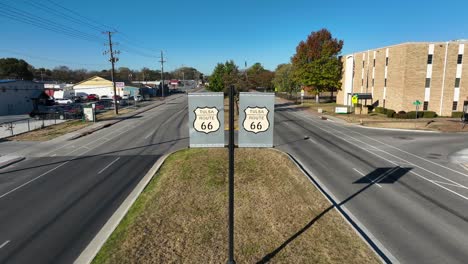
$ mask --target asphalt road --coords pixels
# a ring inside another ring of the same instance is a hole
[[[390,258],[401,263],[466,263],[468,259],[468,171],[459,164],[450,162],[450,156],[461,149],[468,148],[468,136],[464,134],[451,134],[391,131],[368,129],[320,119],[318,116],[307,114],[286,104],[277,104],[275,115],[275,147],[290,153],[298,159],[310,173],[314,175],[337,199],[337,203],[348,210],[390,253]]]
[[[82,138],[72,141],[65,141],[55,145],[45,144],[37,144],[24,161],[4,169],[0,170],[0,263],[72,263],[159,157],[171,151],[188,147],[187,110],[187,98],[185,94],[170,95],[165,104]]]

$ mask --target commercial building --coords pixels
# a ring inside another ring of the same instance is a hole
[[[343,71],[342,88],[337,95],[337,104],[351,105],[351,98],[354,93],[368,93],[372,95],[372,99],[368,103],[372,102],[376,105],[398,111],[414,111],[416,107],[413,103],[417,100],[422,103],[420,110],[434,111],[441,116],[451,116],[452,112],[463,111],[463,106],[468,104],[468,61],[465,57],[468,40],[456,40],[458,41],[438,42],[406,43],[350,54],[343,57]]]
[[[113,82],[98,76],[95,76],[88,79],[78,83],[73,86],[73,90],[74,90],[76,95],[87,94],[85,95],[95,94],[100,97],[104,95],[110,97],[114,96]],[[117,95],[124,95],[123,90],[124,86],[120,85],[116,85],[116,91]]]
[[[44,84],[31,81],[17,80],[0,80],[0,116],[5,115],[18,115],[27,114],[31,112],[39,104],[45,104],[48,97],[44,92]]]

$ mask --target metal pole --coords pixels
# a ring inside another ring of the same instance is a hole
[[[228,186],[229,192],[229,241],[228,264],[235,264],[234,255],[234,86],[231,84],[229,94],[229,188]]]
[[[28,133],[30,130],[30,120],[28,118]]]

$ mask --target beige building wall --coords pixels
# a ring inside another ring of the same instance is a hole
[[[378,101],[378,105],[397,111],[415,111],[414,100],[424,102],[428,96],[427,110],[433,111],[442,116],[450,116],[453,111],[463,111],[464,101],[468,101],[468,77],[468,59],[466,59],[468,46],[468,41],[453,41],[446,43],[448,42],[430,43],[406,43],[347,55],[343,57],[344,69],[342,81],[342,90],[337,93],[337,104],[344,104],[346,78],[350,76],[346,72],[347,57],[352,56],[354,60],[354,74],[352,84],[352,93],[373,93],[374,102]],[[462,67],[459,92],[459,96],[455,99],[455,81],[458,67]],[[460,44],[464,44],[462,66],[457,66]],[[431,44],[433,48],[432,65],[428,68],[428,56]],[[426,78],[430,78],[430,88],[426,90]],[[458,100],[456,110],[453,110],[454,99]],[[387,68],[387,81],[385,87],[385,68]],[[386,66],[387,48],[388,50],[388,65]],[[375,54],[375,68],[374,65],[374,52]]]

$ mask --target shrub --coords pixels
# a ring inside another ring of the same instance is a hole
[[[407,119],[407,113],[404,111],[399,111],[396,115],[395,113],[395,118],[402,119]]]
[[[433,118],[437,117],[437,114],[433,111],[424,111],[423,116],[425,118]]]
[[[416,111],[411,111],[407,113],[407,118],[410,119],[416,119]],[[422,118],[424,113],[423,111],[419,111],[417,112],[418,118]]]
[[[392,118],[394,117],[396,112],[395,111],[391,109],[387,109],[386,113],[387,117]]]
[[[386,114],[387,109],[383,107],[376,107],[375,110],[376,113]]]
[[[454,118],[461,118],[463,116],[463,112],[452,112],[452,113],[451,117]]]

